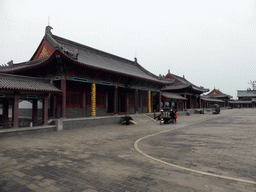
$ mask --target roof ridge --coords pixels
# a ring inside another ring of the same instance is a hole
[[[31,60],[18,63],[15,63],[11,66],[0,66],[0,69],[7,68],[13,68],[19,66],[30,64],[38,63],[39,62],[44,61],[51,57],[52,56],[48,56],[48,57],[43,58],[31,61]]]
[[[96,52],[97,54],[97,52],[102,54],[102,56],[112,57],[113,58],[118,58],[116,59],[125,61],[130,64],[135,65],[134,62],[134,61],[118,56],[105,51],[100,50],[83,44],[67,39],[56,35],[52,35],[52,37],[55,41],[61,45],[56,39],[53,38],[55,38],[59,39],[63,41],[66,41],[64,42],[71,45],[75,45],[83,49],[86,48],[87,52],[89,49],[89,51],[93,51],[94,53]]]
[[[136,60],[135,65],[137,66],[144,72],[149,75],[156,78],[157,79],[158,79],[160,78],[156,75],[152,73],[143,67],[138,63],[137,62]]]
[[[41,78],[36,78],[34,77],[17,75],[0,73],[0,87],[1,89],[17,91],[36,91],[52,93],[57,92],[61,92],[61,90],[54,86],[49,79]]]
[[[44,78],[39,77],[25,76],[13,74],[0,73],[0,78],[7,78],[14,79],[25,80],[29,80],[42,81],[49,82],[49,80]]]
[[[74,41],[58,36],[54,35],[52,35],[52,38],[59,44],[61,43],[57,41],[59,40],[63,41],[68,44],[77,46],[82,49],[86,49],[86,51],[92,51],[94,53],[99,54],[100,52],[101,56],[102,56],[115,59],[116,60],[123,61],[128,64],[131,65],[136,66],[148,75],[157,79],[158,81],[159,79],[160,78],[156,75],[152,73],[143,67],[138,63],[137,64],[137,59],[134,61],[118,56],[101,50],[94,48],[91,47]]]
[[[186,84],[194,85],[193,84],[183,77],[176,75],[172,73],[169,73],[168,71],[168,73],[165,77],[169,75],[173,76],[179,80],[179,81],[183,80],[187,83]]]
[[[166,74],[168,75],[169,74],[182,79],[182,80],[186,81],[186,83],[195,87],[199,89],[204,89],[209,91],[209,89],[202,87],[204,86],[199,86],[194,84],[189,81],[184,77],[181,77],[177,75],[170,73]]]

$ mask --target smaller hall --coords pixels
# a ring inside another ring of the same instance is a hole
[[[209,108],[214,104],[218,104],[222,107],[227,107],[229,106],[229,102],[232,97],[232,96],[226,94],[222,92],[218,89],[216,89],[214,88],[211,92],[206,95],[201,96],[201,100],[202,100],[204,107],[205,108]]]
[[[0,102],[2,113],[0,117],[1,126],[5,128],[16,127],[20,127],[24,126],[28,127],[32,121],[33,126],[40,125],[44,124],[44,125],[48,124],[48,102],[49,96],[57,95],[61,94],[61,90],[55,87],[50,81],[50,80],[39,78],[22,76],[10,74],[4,74],[0,73]],[[29,101],[32,105],[32,116],[24,118],[24,113],[19,108],[19,103],[22,101]],[[43,109],[41,116],[38,112],[38,100],[43,104]],[[19,119],[19,115],[23,117],[23,120]],[[29,118],[29,122],[25,119]]]
[[[238,100],[233,101],[229,101],[229,104],[231,108],[255,108],[256,100],[256,90],[253,90],[249,88],[250,89],[244,90],[237,90],[237,94]]]
[[[169,103],[169,107],[170,106],[174,109],[178,110],[182,110],[196,108],[201,108],[202,106],[200,95],[204,93],[209,91],[210,90],[201,86],[197,86],[188,81],[184,76],[182,77],[172,74],[169,69],[167,75],[163,76],[160,75],[160,78],[171,82],[174,81],[174,83],[170,83],[170,84],[161,89],[162,93],[162,95],[161,99],[162,103]]]

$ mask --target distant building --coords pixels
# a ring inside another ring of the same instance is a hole
[[[250,89],[246,90],[238,90],[237,93],[238,100],[234,101],[231,101],[229,102],[231,107],[236,108],[250,108],[255,107],[256,99],[256,90],[253,90]]]
[[[204,106],[203,107],[207,108],[212,106],[214,104],[218,104],[222,107],[226,107],[229,106],[229,100],[233,97],[231,96],[226,94],[217,89],[214,88],[211,92],[206,95],[201,96],[201,99]]]
[[[251,100],[256,98],[256,90],[253,90],[249,89],[247,90],[237,90],[237,94],[238,100],[243,101],[253,101]]]
[[[173,108],[177,110],[181,110],[193,108],[201,108],[201,104],[200,95],[205,92],[209,91],[210,90],[201,86],[197,86],[188,81],[184,76],[182,77],[175,75],[170,73],[170,70],[168,70],[168,74],[165,76],[161,76],[161,78],[166,80],[173,81],[175,82],[173,83],[168,85],[161,89],[162,93],[162,103],[167,102],[171,104]]]

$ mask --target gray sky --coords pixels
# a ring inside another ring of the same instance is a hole
[[[247,83],[251,80],[256,80],[256,4],[255,0],[160,0],[156,1],[146,0],[131,0],[127,1],[117,0],[96,0],[70,1],[46,0],[42,1],[34,0],[0,0],[0,64],[5,64],[12,59],[16,63],[28,61],[32,56],[44,36],[45,28],[48,24],[48,15],[50,24],[53,28],[52,33],[56,35],[131,60],[136,56],[140,64],[152,73],[166,75],[169,69],[174,74],[181,76],[185,75],[186,79],[198,86],[203,86],[212,90],[214,87],[236,98],[238,91],[252,87]]]

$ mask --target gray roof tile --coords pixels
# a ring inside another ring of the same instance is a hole
[[[256,90],[238,90],[237,93],[237,97],[256,97]]]
[[[175,84],[171,84],[162,89],[164,92],[164,90],[167,91],[167,90],[169,91],[183,89],[190,87],[192,87],[190,88],[196,91],[203,92],[208,92],[209,90],[209,89],[201,87],[199,87],[193,84],[187,80],[183,77],[178,76],[170,73],[168,71],[168,74],[162,78],[166,78],[168,76],[172,78],[174,81],[175,79]]]
[[[160,80],[159,77],[148,71],[135,61],[128,60],[109,53],[105,52],[83,45],[63,38],[53,35],[51,37],[48,33],[45,37],[47,41],[52,47],[52,48],[56,48],[71,59],[84,65],[87,66],[121,74],[135,77],[141,79],[145,79],[151,81],[158,82],[156,83],[166,84],[173,83],[173,81]],[[74,52],[79,52],[77,59],[72,56]]]
[[[214,98],[223,98],[226,97],[231,98],[233,97],[222,92],[221,91],[214,88],[211,92],[204,96],[206,96]],[[217,92],[219,94],[210,94],[213,92]]]
[[[256,101],[246,101],[236,100],[234,101],[229,101],[230,104],[250,104]]]
[[[44,39],[55,51],[59,51],[66,56],[75,62],[77,62],[82,65],[90,67],[97,69],[108,71],[112,73],[118,73],[122,75],[125,75],[154,82],[160,84],[165,85],[173,83],[173,81],[169,81],[161,79],[159,77],[148,71],[135,61],[128,60],[109,53],[98,50],[75,42],[54,35],[48,30],[45,35]],[[4,73],[8,73],[26,69],[31,67],[35,67],[43,63],[48,62],[51,56],[40,60],[24,62],[24,63],[15,64],[11,67],[0,67],[0,72]]]
[[[199,97],[202,99],[200,100],[211,102],[217,102],[224,103],[224,101],[220,99],[212,98],[203,96]]]
[[[161,95],[169,99],[182,100],[187,100],[187,98],[186,98],[174,93],[164,92],[162,92]]]
[[[0,73],[0,90],[5,90],[24,91],[35,91],[51,93],[56,92],[62,92],[52,84],[51,84],[49,80],[44,79],[40,78],[29,77],[25,76],[21,76],[8,74],[4,74]]]

